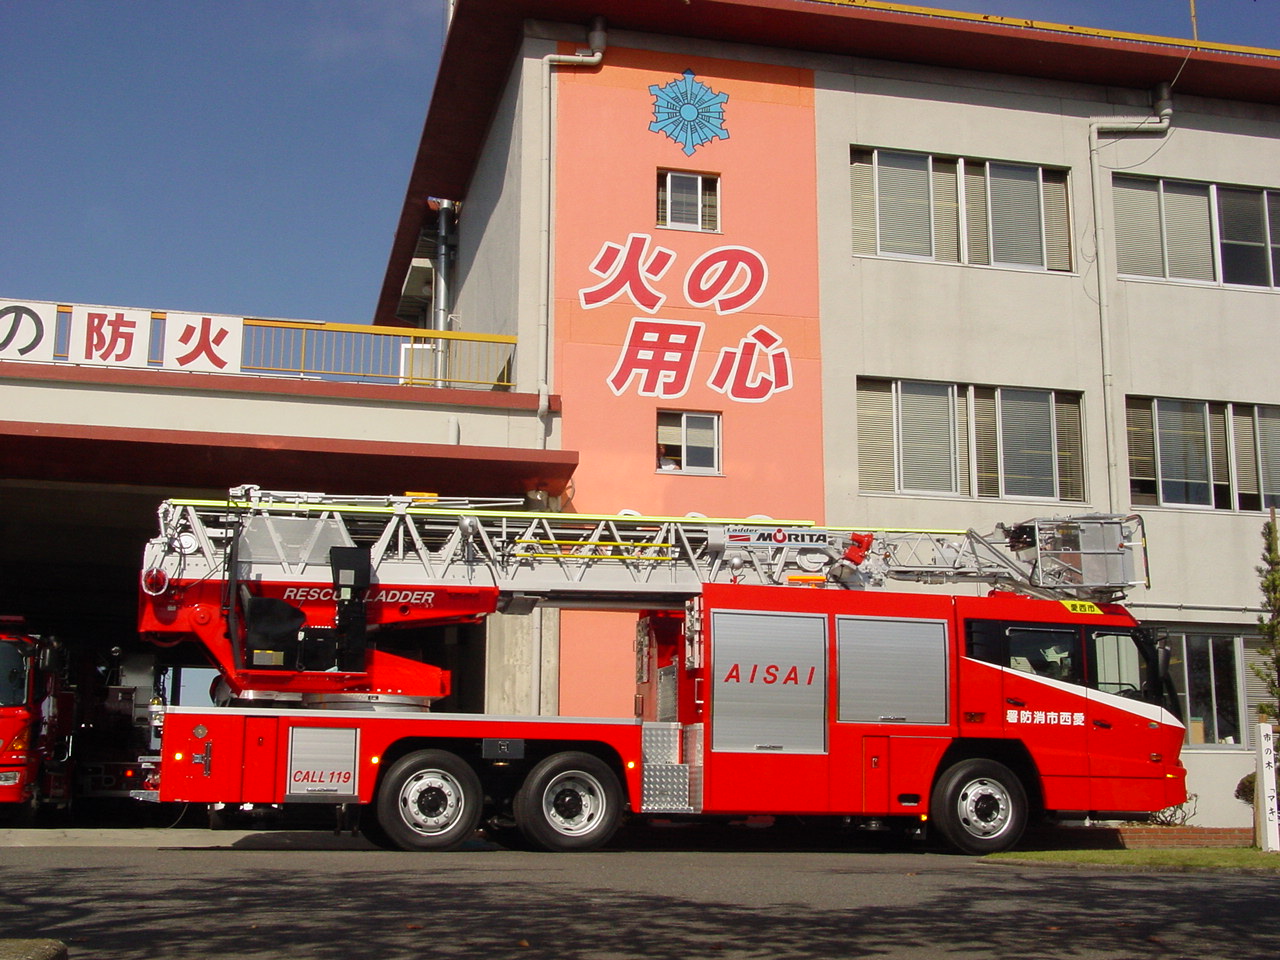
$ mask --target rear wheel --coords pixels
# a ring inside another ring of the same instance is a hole
[[[1020,838],[1027,824],[1028,804],[1022,783],[1015,774],[1002,764],[984,759],[970,759],[958,763],[944,772],[936,785],[930,806],[930,817],[948,843],[965,854],[982,855],[1010,849]]]
[[[539,762],[528,775],[517,794],[514,803],[515,820],[523,836],[535,847],[550,851],[584,851],[596,849],[608,841],[617,829],[621,817],[622,793],[617,778],[610,767],[597,757],[583,752],[571,751],[553,755]]]
[[[387,772],[376,801],[377,821],[382,833],[394,845],[405,850],[436,851],[455,849],[472,836],[479,821],[483,800],[482,788],[478,776],[469,764],[455,754],[439,750],[421,750],[407,755],[395,763]],[[367,834],[371,842],[379,842]]]

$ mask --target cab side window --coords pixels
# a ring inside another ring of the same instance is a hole
[[[974,620],[966,624],[966,655],[974,659],[1031,674],[1076,683],[1083,680],[1080,633],[1075,627]]]

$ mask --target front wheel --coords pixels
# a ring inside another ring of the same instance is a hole
[[[522,784],[514,800],[514,816],[521,833],[530,844],[547,851],[584,851],[597,849],[610,839],[619,825],[622,808],[622,792],[617,778],[610,767],[597,757],[583,752],[570,751],[550,756],[537,764]]]
[[[389,841],[402,850],[439,851],[455,849],[472,836],[479,822],[483,800],[483,792],[478,776],[469,764],[454,754],[440,750],[421,750],[405,755],[389,769],[379,790],[376,803],[377,823]]]
[[[1027,823],[1028,807],[1025,790],[1017,776],[1001,763],[983,759],[972,759],[960,762],[946,770],[936,785],[930,805],[931,819],[945,839],[961,853],[981,855],[1007,850],[1019,841]]]

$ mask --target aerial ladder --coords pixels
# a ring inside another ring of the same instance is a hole
[[[308,706],[349,705],[354,699],[412,710],[449,694],[449,674],[397,651],[393,632],[478,622],[493,613],[524,614],[538,606],[641,610],[680,609],[711,583],[867,590],[896,579],[932,583],[977,582],[1025,594],[1091,603],[1115,601],[1146,580],[1145,538],[1140,517],[1108,515],[1032,519],[981,534],[975,531],[853,530],[791,520],[593,515],[525,511],[514,501],[454,500],[430,496],[353,497],[244,487],[230,489],[227,500],[168,499],[159,508],[160,533],[144,550],[140,625],[144,636],[163,645],[190,638],[204,644],[234,698],[301,698]]]

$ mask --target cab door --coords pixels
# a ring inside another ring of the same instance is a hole
[[[1071,625],[1028,622],[972,620],[968,624],[969,655],[978,660],[1003,666],[1000,695],[1004,737],[1019,740],[1026,746],[1043,778],[1082,778],[1088,775],[1086,716],[1087,692],[1081,684],[1083,670],[1081,630]]]
[[[1161,707],[1148,702],[1143,694],[1153,688],[1156,668],[1130,631],[1119,629],[1090,630],[1090,648],[1087,735],[1092,808],[1098,810],[1140,810],[1161,800],[1164,791],[1165,763],[1175,760],[1178,735],[1168,733],[1170,716]]]

